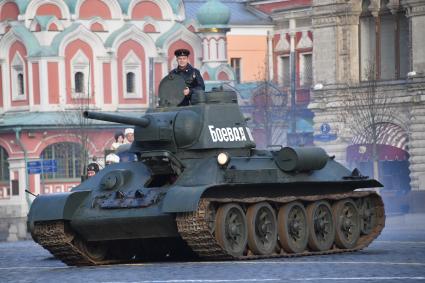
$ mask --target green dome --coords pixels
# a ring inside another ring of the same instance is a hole
[[[218,0],[209,0],[201,6],[197,13],[197,17],[198,21],[202,26],[213,27],[220,27],[224,25],[227,25],[230,19],[230,9],[225,5]]]

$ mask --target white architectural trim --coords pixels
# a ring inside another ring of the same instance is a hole
[[[218,81],[219,79],[218,77],[221,72],[223,72],[227,74],[228,76],[228,80],[230,81],[235,80],[235,76],[233,71],[229,65],[225,65],[223,64],[219,66],[216,71],[216,77],[214,79]]]
[[[49,28],[52,23],[56,24],[58,31],[63,31],[64,27],[64,26],[61,21],[55,18],[52,18],[47,25],[46,30],[49,30]],[[37,24],[39,24],[38,22],[35,18],[33,19],[32,19],[30,24],[29,29],[31,32],[35,32]]]
[[[66,89],[66,66],[64,58],[62,57],[60,61],[58,62],[59,80],[59,106],[60,110],[64,110],[67,103],[66,99],[67,94]]]
[[[58,55],[65,57],[65,50],[67,45],[71,42],[78,39],[85,42],[93,48],[93,54],[96,54],[96,56],[107,56],[107,53],[103,43],[100,37],[95,34],[82,25],[79,25],[76,29],[65,36],[59,46]]]
[[[114,55],[111,60],[111,105],[115,107],[114,108],[113,110],[117,110],[118,108],[119,103],[118,84],[118,80],[114,78],[118,78],[118,64],[117,59]]]
[[[160,32],[160,26],[158,22],[157,21],[150,17],[146,17],[145,19],[145,23],[143,25],[143,30],[144,30],[146,25],[150,25],[149,24],[154,26],[156,32]]]
[[[71,15],[67,5],[66,5],[65,1],[61,0],[31,0],[33,1],[29,1],[29,3],[26,9],[25,18],[27,20],[33,19],[38,8],[43,5],[48,4],[52,4],[59,7],[60,10],[62,15],[63,19],[70,19]]]
[[[50,74],[48,75],[41,75],[44,74],[48,74],[48,71],[47,60],[43,59],[39,61],[39,73],[40,85],[39,83],[40,89],[40,107],[42,111],[50,110],[48,109],[50,108],[49,101],[49,95],[50,97],[49,90],[49,83],[48,78]]]
[[[5,112],[9,109],[11,104],[10,101],[10,88],[9,83],[10,79],[8,79],[9,77],[9,72],[8,63],[5,61],[1,63],[2,77],[1,76],[2,81],[2,85],[3,103],[3,111]]]
[[[275,51],[290,51],[290,44],[287,39],[285,33],[282,33],[280,36],[280,38],[276,46]]]
[[[114,50],[118,50],[119,46],[123,43],[128,40],[133,40],[140,44],[144,49],[146,57],[156,57],[158,56],[157,49],[154,42],[152,38],[145,33],[139,28],[135,26],[132,26],[118,36],[115,40],[112,46],[113,51]]]
[[[91,30],[91,26],[96,23],[98,23],[103,26],[103,31],[109,31],[109,28],[107,22],[103,19],[99,17],[94,17],[96,18],[91,19],[88,24],[88,29]]]
[[[297,45],[297,48],[311,48],[313,47],[313,43],[309,36],[308,35],[308,31],[303,31],[302,34],[302,36]]]
[[[33,81],[33,62],[28,62],[27,60],[28,70],[28,94],[29,102],[28,100],[29,105],[29,109],[30,111],[33,110],[34,106],[34,100]]]

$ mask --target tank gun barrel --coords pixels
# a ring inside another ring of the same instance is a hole
[[[99,120],[113,122],[123,124],[138,126],[142,127],[146,127],[149,125],[150,121],[149,119],[141,117],[141,118],[130,117],[118,115],[89,111],[84,111],[83,114],[84,118]]]

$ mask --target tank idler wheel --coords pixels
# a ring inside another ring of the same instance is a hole
[[[76,239],[76,243],[80,250],[87,256],[94,261],[99,262],[99,261],[103,261],[106,257],[108,251],[108,247],[105,243],[99,242],[90,242],[79,239]]]
[[[307,218],[306,211],[302,203],[298,202],[293,202],[286,204],[279,209],[278,218],[278,230],[279,240],[281,245],[285,252],[290,253],[298,253],[302,252],[306,249],[308,241],[308,231]]]
[[[308,244],[311,249],[315,251],[323,251],[327,250],[331,248],[335,238],[335,231],[331,207],[327,201],[317,201],[310,204],[307,208],[307,220],[308,226],[309,231]]]
[[[217,241],[230,255],[235,256],[241,256],[245,249],[247,242],[247,223],[246,218],[244,212],[241,207],[237,204],[233,203],[229,203],[223,205],[218,208],[216,216],[215,227],[215,236]]]
[[[247,211],[248,233],[248,245],[250,249],[254,254],[259,255],[267,255],[271,254],[275,251],[277,240],[277,229],[276,216],[274,211],[272,207],[266,202],[261,202],[250,206]]]
[[[332,207],[332,211],[334,216],[335,230],[335,242],[338,247],[348,249],[354,248],[360,236],[360,222],[358,210],[353,200],[349,199],[344,199],[335,203]]]
[[[371,233],[374,226],[375,226],[376,222],[376,213],[375,208],[373,204],[373,200],[369,197],[364,197],[366,198],[362,198],[362,200],[360,203],[359,211],[360,215],[360,223],[361,233],[367,235]]]

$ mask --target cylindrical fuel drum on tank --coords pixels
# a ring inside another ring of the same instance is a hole
[[[285,147],[276,153],[275,159],[276,163],[281,170],[289,172],[290,171],[305,171],[318,170],[323,168],[326,164],[329,157],[323,148],[315,147]]]

